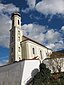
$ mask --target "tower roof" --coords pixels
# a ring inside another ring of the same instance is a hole
[[[14,11],[16,12],[12,13],[11,20],[13,16],[16,15],[21,16],[19,12],[18,11]]]

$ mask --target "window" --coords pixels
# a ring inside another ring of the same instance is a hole
[[[18,41],[20,41],[20,37],[18,37]]]
[[[12,35],[11,41],[13,42],[13,38],[14,39]]]
[[[14,27],[14,20],[13,18],[12,24]]]
[[[13,35],[13,29],[11,34]]]
[[[18,21],[18,26],[19,24],[19,19]]]
[[[18,31],[18,35],[20,35],[20,31]]]
[[[19,61],[21,59],[19,56]]]
[[[18,51],[20,52],[20,47],[18,47]]]
[[[35,50],[36,49],[32,48],[33,52],[33,54],[35,54]]]
[[[11,54],[13,52],[13,48],[11,48]]]
[[[40,49],[40,55],[42,60],[42,51]]]

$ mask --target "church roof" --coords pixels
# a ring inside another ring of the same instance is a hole
[[[49,48],[48,48],[42,44],[30,38],[23,35],[23,37],[26,39],[21,42],[23,42],[29,40],[33,42],[46,48],[50,50],[53,50]]]

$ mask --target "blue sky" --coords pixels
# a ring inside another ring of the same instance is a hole
[[[64,48],[64,0],[0,0],[0,62],[1,60],[0,65],[1,65],[7,62],[8,62],[9,54],[9,31],[11,27],[11,20],[10,18],[12,13],[17,10],[18,11],[20,11],[22,20],[22,26],[21,30],[22,28],[24,32],[24,36],[25,35],[41,43],[49,48],[50,48],[55,51],[59,50],[63,50]]]

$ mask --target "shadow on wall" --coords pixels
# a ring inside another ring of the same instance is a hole
[[[38,70],[37,68],[33,70],[31,74],[32,78],[28,80],[26,85],[30,85],[31,82],[34,77],[39,71],[39,68]]]

